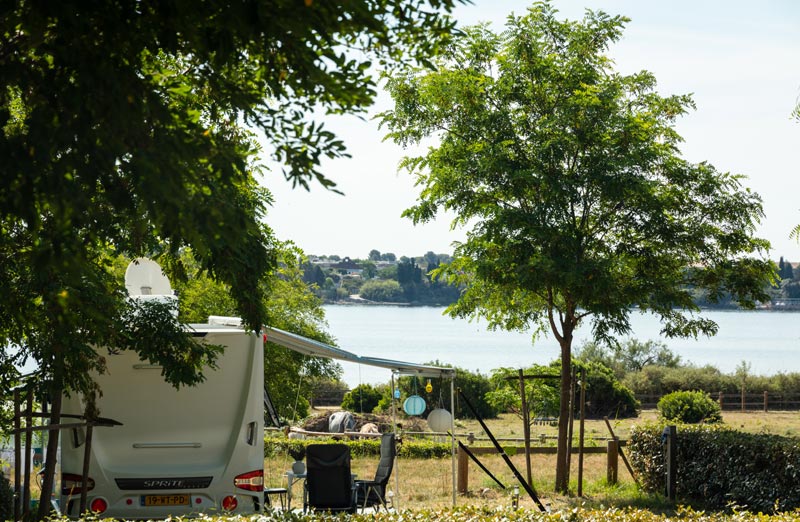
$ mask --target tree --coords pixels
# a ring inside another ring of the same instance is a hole
[[[368,280],[376,277],[378,272],[377,267],[374,262],[368,261],[362,261],[360,263],[362,270],[362,276],[364,280]]]
[[[311,273],[309,278],[304,278],[307,284],[313,284],[320,288],[324,287],[326,278],[325,274],[321,267],[317,264],[313,264],[311,267]]]
[[[384,253],[382,254],[381,255],[381,260],[384,261],[391,262],[395,262],[397,258],[395,254],[393,253]]]
[[[377,277],[382,280],[393,280],[397,281],[398,273],[397,265],[391,265],[386,267],[379,270],[377,274]]]
[[[369,384],[361,384],[356,387],[345,394],[341,406],[342,409],[358,413],[372,413],[382,398],[384,394],[378,389]]]
[[[787,298],[794,299],[800,299],[800,280],[792,279],[792,280],[784,280],[781,286],[783,296]]]
[[[426,266],[426,270],[429,271],[439,266],[439,259],[438,255],[431,251],[429,251],[423,256]]]
[[[406,301],[412,302],[418,299],[422,285],[422,271],[417,264],[416,259],[412,258],[402,257],[397,266],[397,279],[403,290]]]
[[[794,271],[791,262],[784,261],[783,255],[779,258],[778,269],[778,275],[781,280],[793,279],[794,275]]]
[[[593,341],[586,341],[579,347],[578,359],[583,361],[599,363],[614,371],[617,377],[621,379],[628,373],[641,371],[645,366],[653,365],[671,368],[676,368],[680,365],[681,357],[675,354],[662,342],[650,340],[643,342],[636,339],[626,339],[620,343],[616,343],[609,347]]]
[[[766,297],[764,287],[773,277],[772,265],[764,257],[769,242],[753,237],[755,226],[763,214],[759,196],[741,187],[742,176],[721,173],[708,163],[692,164],[678,157],[679,136],[673,127],[676,119],[694,105],[690,96],[660,96],[652,73],[618,74],[605,52],[621,35],[627,18],[588,11],[582,21],[559,21],[550,3],[538,3],[524,16],[510,16],[504,32],[496,35],[485,26],[467,28],[430,71],[411,68],[386,80],[395,107],[380,116],[389,138],[405,147],[434,136],[434,144],[422,156],[406,158],[401,164],[415,176],[421,191],[417,204],[403,213],[416,223],[428,222],[442,209],[455,213],[454,226],[469,227],[466,240],[455,247],[454,260],[434,274],[465,286],[458,302],[447,309],[452,316],[484,318],[492,328],[550,331],[561,347],[561,390],[556,491],[567,491],[569,475],[567,439],[571,351],[575,330],[581,322],[591,321],[595,340],[606,342],[630,332],[631,307],[660,316],[666,336],[693,336],[716,333],[716,323],[695,314],[700,311],[691,298],[690,286],[707,289],[712,300],[728,290],[745,308]]]
[[[314,119],[317,114],[359,113],[374,100],[376,80],[368,68],[375,61],[390,69],[394,61],[424,63],[447,39],[454,24],[438,10],[450,10],[455,0],[356,0],[352,2],[154,2],[103,2],[98,5],[69,0],[57,3],[7,2],[0,7],[0,148],[0,285],[4,298],[0,314],[0,340],[5,360],[32,357],[50,385],[51,422],[59,423],[62,392],[97,393],[87,371],[103,371],[100,346],[120,346],[120,325],[129,322],[135,311],[126,305],[124,287],[109,274],[108,252],[136,257],[158,255],[175,282],[186,275],[177,253],[189,245],[201,269],[230,288],[237,312],[250,329],[258,329],[268,318],[261,280],[277,268],[273,234],[262,222],[272,197],[255,182],[261,172],[253,133],[261,131],[267,154],[283,166],[283,177],[307,189],[312,179],[331,189],[335,184],[320,173],[320,158],[347,156],[343,143]],[[176,358],[175,385],[196,383],[213,353],[197,358]],[[57,447],[54,434],[48,446],[44,491],[52,489]],[[129,346],[147,356],[148,347],[131,340]],[[48,514],[50,503],[40,503],[39,519]],[[162,324],[177,336],[180,324]],[[14,354],[4,353],[10,345],[22,348]],[[189,349],[190,345],[178,344],[172,350]]]
[[[794,278],[794,271],[792,266],[792,262],[786,261],[785,263],[782,256],[779,263],[779,276],[781,280],[785,280],[789,279],[790,280]]]
[[[381,255],[380,251],[374,249],[370,251],[368,255],[368,259],[371,261],[380,261],[381,259]]]

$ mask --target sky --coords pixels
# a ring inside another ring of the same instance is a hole
[[[708,161],[720,171],[746,175],[745,185],[762,196],[765,215],[756,235],[772,242],[771,258],[800,262],[800,244],[788,235],[800,221],[800,123],[790,116],[800,96],[800,3],[793,0],[749,2],[734,0],[557,0],[553,2],[562,18],[581,19],[587,8],[630,18],[622,38],[609,52],[619,72],[630,73],[645,69],[655,74],[660,95],[692,93],[697,109],[680,119],[675,129],[683,136],[682,157],[693,162]],[[324,162],[321,169],[346,195],[332,193],[315,184],[309,192],[286,183],[278,169],[264,180],[276,200],[266,219],[280,239],[292,240],[308,254],[366,258],[371,249],[417,257],[428,251],[451,254],[453,241],[464,240],[465,229],[450,230],[452,216],[442,216],[433,222],[416,226],[400,213],[415,203],[419,191],[409,173],[398,172],[398,163],[408,151],[383,138],[385,133],[371,117],[392,107],[390,97],[382,92],[365,118],[347,117],[327,120],[325,125],[345,141],[352,158]],[[459,6],[453,15],[461,26],[488,21],[496,32],[501,30],[509,13],[524,14],[531,2],[516,0],[475,0],[472,5]]]

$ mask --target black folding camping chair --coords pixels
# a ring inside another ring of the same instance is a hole
[[[343,444],[313,444],[306,447],[306,459],[307,473],[305,485],[307,494],[304,509],[309,509],[322,511],[355,513],[355,508],[353,484],[351,476],[351,465],[350,450],[348,446]]]
[[[396,453],[395,433],[388,433],[381,436],[380,459],[375,475],[374,479],[370,481],[360,480],[355,481],[356,501],[356,505],[364,509],[367,507],[374,507],[377,512],[382,505],[387,510],[387,505],[385,500],[386,494],[386,488],[392,471]]]

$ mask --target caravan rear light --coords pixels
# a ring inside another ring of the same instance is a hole
[[[77,474],[67,473],[63,473],[61,479],[61,490],[63,495],[73,495],[82,493],[83,489],[82,476]],[[95,482],[92,478],[88,478],[86,491],[91,491],[95,486]]]
[[[232,511],[236,509],[238,505],[238,502],[235,496],[225,496],[222,501],[222,508],[227,511]]]
[[[97,514],[101,514],[105,512],[108,508],[108,504],[106,500],[102,498],[94,498],[90,504],[89,509],[91,513]]]
[[[251,491],[262,491],[264,482],[263,477],[263,469],[259,470],[256,470],[236,476],[234,482],[235,487]]]

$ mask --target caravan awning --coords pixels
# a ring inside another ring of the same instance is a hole
[[[361,356],[330,345],[272,327],[264,327],[267,341],[277,344],[306,355],[336,359],[366,365],[385,368],[402,375],[413,375],[422,377],[435,378],[446,377],[451,379],[455,377],[455,369],[379,358]]]

